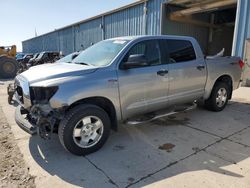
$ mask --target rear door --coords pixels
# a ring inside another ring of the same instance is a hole
[[[200,97],[204,94],[205,85],[206,81],[206,69],[205,62],[203,57],[198,57],[191,41],[186,40],[167,39],[165,42],[167,47],[167,51],[169,55],[169,100],[170,104],[176,104],[185,102],[189,102],[196,99]]]
[[[118,69],[118,74],[120,97],[121,105],[123,117],[124,118],[130,117],[134,115],[157,110],[163,108],[167,105],[168,83],[168,64],[163,57],[160,49],[160,45],[158,40],[144,40],[146,41],[139,42],[132,46],[128,52],[125,56],[120,65],[126,61],[130,55],[144,55],[146,59],[148,65],[138,67],[134,67],[126,70]]]

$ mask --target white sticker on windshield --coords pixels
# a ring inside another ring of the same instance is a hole
[[[121,40],[117,40],[112,43],[116,44],[123,44],[127,41]]]

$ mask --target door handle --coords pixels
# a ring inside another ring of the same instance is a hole
[[[196,68],[199,70],[205,69],[205,66],[203,65],[198,65]]]
[[[164,75],[168,74],[168,70],[162,69],[163,70],[159,70],[157,73],[157,75],[162,76],[166,76]]]

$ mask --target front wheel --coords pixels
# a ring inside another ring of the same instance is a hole
[[[212,91],[211,95],[209,99],[205,101],[205,107],[210,110],[215,112],[222,111],[224,109],[228,102],[229,98],[230,90],[228,84],[227,84],[223,82],[217,82],[214,87]]]
[[[104,144],[108,138],[110,131],[110,120],[108,114],[101,108],[97,106],[93,105],[87,105],[83,104],[85,105],[80,105],[75,107],[67,113],[65,117],[61,122],[59,126],[58,135],[59,135],[59,139],[64,148],[70,152],[76,155],[84,155],[92,153],[100,149]]]

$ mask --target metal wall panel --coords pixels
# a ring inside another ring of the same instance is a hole
[[[144,4],[140,4],[133,7],[128,8],[124,10],[108,15],[104,17],[104,21],[105,29],[104,28],[105,34],[105,39],[122,36],[139,35],[140,35],[144,34],[143,29],[144,19],[143,14],[143,10]]]
[[[43,40],[42,42],[43,38],[41,37],[37,37],[30,40],[26,41],[23,42],[23,52],[28,53],[34,53],[39,52],[43,50]]]
[[[239,56],[243,58],[244,54],[245,42],[247,38],[250,38],[250,1],[246,0],[238,0],[237,19],[236,17],[235,29],[234,40],[232,52],[233,55]]]
[[[146,32],[147,30],[146,34],[151,35],[160,35],[161,33],[160,27],[161,23],[161,7],[162,3],[165,3],[169,1],[170,0],[151,0],[147,2],[147,15]]]
[[[83,23],[74,27],[75,34],[74,37],[75,37],[74,40],[75,45],[74,46],[74,51],[84,50],[92,44],[93,44],[102,40],[102,18],[98,18],[85,23]]]
[[[73,52],[74,50],[74,32],[73,27],[68,27],[70,28],[66,28],[62,30],[59,30],[58,33],[59,48],[61,52],[65,55],[66,55]]]
[[[57,32],[53,32],[43,36],[42,38],[43,44],[42,42],[43,50],[44,51],[59,51],[58,39],[57,35],[58,37],[58,33]]]
[[[47,51],[57,51],[59,49],[58,44],[58,40],[57,33],[55,32],[40,36],[39,36],[30,40],[24,41],[23,44],[23,52],[36,53],[36,52]]]
[[[141,35],[148,34],[160,34],[160,11],[161,3],[167,0],[149,0],[147,3],[147,15],[145,15],[144,7],[145,3],[138,4],[134,6],[109,14],[103,16],[89,21],[56,31],[23,42],[23,52],[34,52],[48,50],[57,50],[62,51],[65,55],[74,51],[85,49],[92,44],[104,39],[121,36]]]

